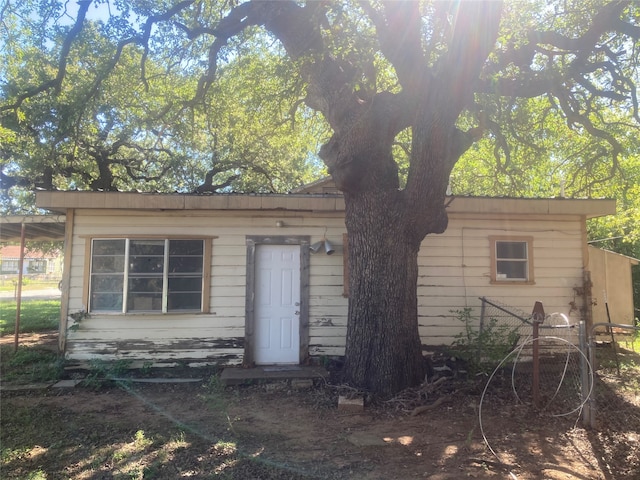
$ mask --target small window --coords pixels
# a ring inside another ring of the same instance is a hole
[[[203,307],[204,257],[204,240],[158,239],[94,239],[92,244],[90,284],[90,311],[99,311],[124,313],[131,312],[160,312],[201,311]]]
[[[491,281],[494,283],[533,283],[533,273],[532,250],[533,241],[532,237],[490,237],[491,249]]]
[[[15,260],[11,259],[12,260],[2,259],[0,265],[0,273],[5,274],[15,274],[19,273],[19,260]]]

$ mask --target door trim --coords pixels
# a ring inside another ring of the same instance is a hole
[[[254,306],[255,292],[255,254],[257,245],[300,245],[300,291],[299,360],[300,364],[306,363],[309,356],[309,308],[310,236],[246,236],[247,251],[246,255],[246,284],[245,307],[245,338],[244,345],[243,366],[252,367],[255,363],[254,353],[255,337],[255,310]]]

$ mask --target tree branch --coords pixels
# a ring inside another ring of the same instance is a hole
[[[422,48],[422,41],[420,3],[412,0],[392,1],[383,2],[384,12],[378,11],[370,1],[360,1],[360,5],[372,21],[376,28],[381,50],[394,67],[400,83],[405,91],[415,93],[428,89],[430,77],[429,72]]]
[[[138,43],[142,45],[144,49],[140,64],[141,70],[141,78],[146,90],[150,89],[146,77],[146,69],[145,65],[149,52],[149,41],[152,28],[156,23],[169,20],[178,13],[193,4],[195,0],[187,0],[179,3],[160,15],[150,16],[147,19],[144,26],[143,33]]]
[[[69,31],[64,40],[59,57],[56,77],[18,95],[14,103],[0,107],[0,112],[10,110],[18,109],[26,99],[33,97],[48,90],[53,89],[55,94],[59,94],[66,72],[66,67],[69,53],[73,42],[82,30],[87,11],[91,4],[91,0],[78,0],[79,5],[77,18],[73,26]]]

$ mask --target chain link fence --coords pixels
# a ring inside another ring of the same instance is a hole
[[[511,394],[516,403],[529,404],[539,410],[558,416],[570,414],[579,410],[583,402],[581,363],[583,359],[583,355],[579,348],[579,325],[571,323],[566,315],[559,313],[545,314],[541,304],[533,305],[532,313],[528,314],[520,310],[483,297],[479,325],[477,362],[490,360],[497,365],[497,359],[491,358],[496,342],[504,345],[508,351],[501,359],[500,374],[508,377]]]
[[[482,297],[481,318],[475,318],[473,334],[466,333],[467,339],[475,340],[475,361],[488,362],[495,366],[486,383],[479,405],[479,417],[482,434],[490,449],[489,438],[499,438],[503,432],[495,432],[496,425],[483,423],[483,411],[494,419],[496,414],[527,418],[531,421],[566,422],[569,429],[581,422],[588,430],[588,438],[601,466],[616,465],[618,478],[639,478],[640,472],[640,327],[608,323],[595,325],[588,331],[583,322],[574,325],[562,314],[541,315],[541,309],[530,314]],[[506,353],[498,360],[494,357],[500,344]]]
[[[604,465],[618,465],[621,469],[616,473],[622,478],[640,478],[640,328],[630,325],[608,324],[594,325],[589,335],[588,348],[590,363],[594,371],[592,389],[583,413],[584,424],[590,429],[592,444]]]
[[[636,431],[640,432],[640,328],[635,326],[616,324],[597,324],[592,329],[589,336],[589,359],[594,372],[594,379],[593,390],[585,417],[590,427],[599,429],[622,428],[626,429],[630,424],[636,425]]]
[[[477,350],[474,357],[477,363],[486,362],[493,366],[502,363],[500,370],[508,374],[512,392],[517,402],[531,404],[540,410],[558,415],[583,409],[584,425],[594,428],[606,428],[630,424],[640,426],[640,327],[608,323],[595,325],[589,332],[579,324],[571,323],[566,315],[554,313],[540,317],[483,297],[476,337]]]

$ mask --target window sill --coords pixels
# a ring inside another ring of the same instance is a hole
[[[88,313],[91,315],[98,315],[121,316],[155,316],[159,317],[164,316],[196,315],[209,313],[198,310],[192,310],[190,311],[173,311],[164,313],[155,311],[146,311],[126,312],[126,313],[110,311],[94,311]]]
[[[491,280],[490,283],[491,285],[512,286],[531,285],[535,285],[535,281],[529,281],[509,280]]]

